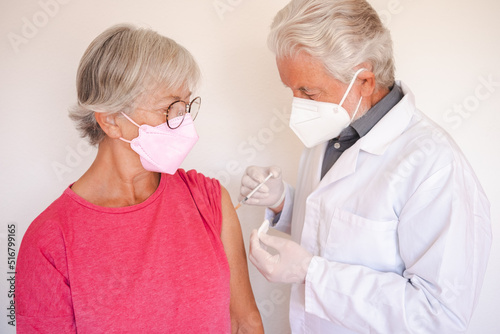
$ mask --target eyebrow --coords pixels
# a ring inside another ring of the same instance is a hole
[[[301,87],[297,89],[302,91],[306,91],[310,90],[306,87]],[[288,89],[295,89],[293,88],[282,82],[283,86]]]
[[[180,100],[184,101],[182,97],[176,95],[173,95],[165,97],[169,99],[171,98],[175,100]],[[188,99],[190,98],[188,97],[192,95],[192,92],[187,92],[189,93],[185,96],[188,96],[187,100]]]
[[[162,105],[165,105],[166,106],[176,101],[183,101],[187,103],[189,103],[189,101],[185,101],[182,97],[175,95],[170,95],[161,98],[156,101],[156,104],[164,106]],[[187,96],[191,96],[192,94],[192,92],[188,92]]]
[[[297,89],[302,92],[306,93],[311,91],[312,90],[307,87],[304,86],[300,87]],[[284,83],[282,83],[285,88],[290,89],[294,89],[290,87]]]
[[[322,92],[322,89],[318,87],[311,88],[305,87],[300,87],[298,90],[307,95],[311,95],[316,94]]]

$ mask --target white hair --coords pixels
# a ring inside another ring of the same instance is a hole
[[[192,55],[184,48],[171,39],[160,35],[150,29],[140,28],[125,24],[121,24],[109,28],[94,39],[85,52],[80,62],[77,75],[77,86],[78,104],[70,110],[70,118],[77,122],[77,127],[81,132],[82,137],[87,137],[92,145],[98,144],[106,136],[94,117],[95,112],[117,113],[122,112],[129,114],[136,108],[139,98],[160,87],[169,90],[186,89],[193,91],[200,77],[200,71]]]
[[[393,85],[395,73],[391,34],[383,25],[377,13],[367,1],[363,0],[293,0],[274,17],[268,40],[269,47],[276,54],[277,58],[292,57],[303,51],[321,62],[333,77],[345,83],[350,82],[358,65],[365,62],[371,65],[371,70],[375,75],[377,86],[386,88]]]

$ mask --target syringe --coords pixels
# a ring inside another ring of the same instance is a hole
[[[235,206],[235,210],[236,210],[243,204],[252,196],[254,195],[254,193],[258,191],[266,181],[270,179],[273,175],[271,172],[264,180],[263,182],[259,184],[244,198]]]

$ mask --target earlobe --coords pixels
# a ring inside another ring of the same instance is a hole
[[[120,138],[121,136],[121,131],[116,122],[116,114],[111,114],[103,112],[95,112],[94,114],[97,122],[101,128],[107,135],[108,137],[113,138]]]

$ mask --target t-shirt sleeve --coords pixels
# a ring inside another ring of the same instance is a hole
[[[76,333],[73,308],[68,273],[65,246],[62,234],[56,223],[45,217],[38,217],[31,225],[25,234],[20,247],[16,269],[16,293],[15,297],[16,309],[16,325],[18,333]]]
[[[187,185],[197,208],[205,222],[215,235],[220,236],[222,229],[221,186],[218,180],[206,177],[204,175],[193,170],[186,172],[179,170],[179,174]]]

